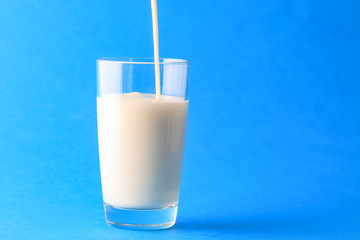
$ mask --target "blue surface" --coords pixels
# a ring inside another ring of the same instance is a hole
[[[150,0],[125,1],[105,0],[99,1],[14,0],[0,2],[0,151],[1,155],[0,176],[0,239],[360,239],[360,233],[360,57],[360,1],[282,1],[278,0],[248,1],[224,1],[158,0],[160,31],[160,56],[192,60],[190,108],[186,150],[178,222],[172,230],[145,232],[120,230],[107,226],[104,221],[98,159],[95,98],[96,94],[96,59],[105,56],[152,56],[152,44]]]

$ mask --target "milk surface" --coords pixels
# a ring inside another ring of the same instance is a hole
[[[104,202],[115,207],[128,208],[161,208],[176,205],[178,201],[183,158],[186,124],[188,108],[188,101],[181,98],[161,95],[160,99],[156,99],[154,94],[129,93],[125,94],[113,94],[97,98],[99,148],[102,188]]]

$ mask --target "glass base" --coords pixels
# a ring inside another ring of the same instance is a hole
[[[153,209],[136,209],[120,208],[104,203],[105,213],[106,222],[112,226],[120,228],[130,229],[137,230],[154,230],[170,228],[175,224],[178,206],[177,205],[163,208]]]

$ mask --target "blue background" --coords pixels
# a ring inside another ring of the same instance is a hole
[[[158,0],[160,45],[160,56],[182,58],[192,61],[190,103],[186,150],[178,222],[172,230],[144,232],[113,229],[104,222],[98,159],[96,115],[96,58],[108,56],[153,56],[150,0],[117,1],[113,0],[82,1],[78,0],[14,0],[0,2],[0,157],[0,239],[360,239],[360,67],[360,1],[266,0],[247,1],[229,0]]]

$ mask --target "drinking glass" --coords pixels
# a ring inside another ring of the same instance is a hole
[[[106,222],[117,227],[145,230],[162,229],[171,227],[175,224],[178,206],[180,184],[184,151],[188,104],[189,62],[185,60],[165,58],[160,59],[160,98],[156,98],[155,63],[153,58],[124,58],[113,57],[97,59],[97,105],[99,153],[102,189]]]

